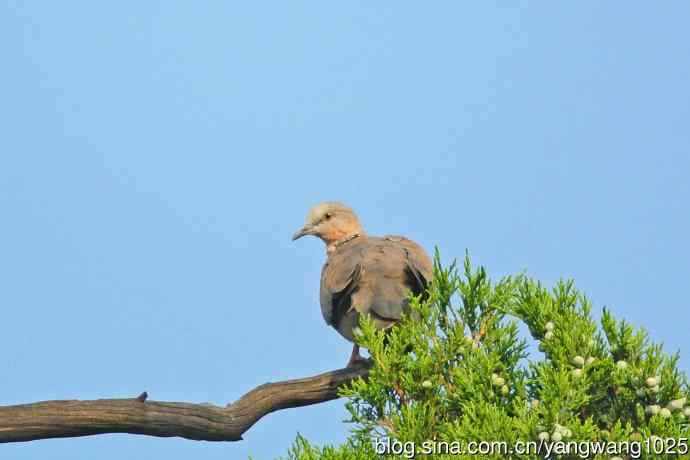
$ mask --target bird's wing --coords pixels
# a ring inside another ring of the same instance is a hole
[[[410,291],[415,295],[424,293],[433,273],[431,261],[420,246],[406,238],[389,236],[382,238],[371,237],[353,241],[332,253],[323,268],[321,282],[321,302],[322,312],[327,323],[337,328],[346,337],[351,337],[351,328],[356,326],[356,321],[341,321],[349,312],[370,314],[378,328],[386,328],[398,321],[408,308],[407,297]]]
[[[389,324],[400,319],[408,307],[407,297],[410,291],[416,296],[425,292],[432,273],[431,263],[421,247],[405,237],[387,236],[382,238],[370,238],[362,261],[363,272],[360,276],[360,287],[353,297],[353,305],[358,311],[369,313],[380,319],[382,325]]]
[[[429,283],[431,283],[433,276],[433,263],[422,247],[413,241],[402,236],[390,235],[386,235],[383,240],[391,241],[406,251],[406,271],[409,279],[408,284],[414,295],[419,295],[424,293]]]
[[[321,276],[320,301],[323,317],[327,324],[337,326],[345,313],[351,309],[351,297],[358,289],[361,278],[362,266],[362,252],[357,245],[350,244],[345,248],[341,249],[330,255],[323,267]]]

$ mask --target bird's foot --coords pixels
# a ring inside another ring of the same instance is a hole
[[[352,358],[348,361],[347,367],[354,367],[365,366],[369,365],[370,361],[370,359],[365,358],[360,356],[360,357],[354,359]]]
[[[359,353],[359,346],[354,345],[350,358],[346,367],[355,367],[369,364],[369,359],[362,357]]]

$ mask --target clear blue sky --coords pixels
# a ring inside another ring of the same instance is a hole
[[[465,248],[496,277],[524,270],[549,284],[571,276],[596,304],[645,327],[671,351],[682,351],[681,367],[690,369],[688,282],[690,278],[690,60],[689,3],[551,2],[262,2],[0,1],[0,281],[0,404],[71,398],[132,397],[147,389],[153,399],[225,404],[262,382],[313,375],[345,364],[350,346],[323,323],[318,304],[318,278],[325,252],[317,239],[289,240],[314,202],[338,199],[356,208],[368,232],[406,234],[431,250],[437,244],[446,260],[463,255]],[[251,429],[242,443],[219,444],[123,435],[111,435],[0,446],[2,459],[197,459],[272,458],[285,452],[298,431],[318,443],[343,441],[347,433],[342,400],[331,403],[272,414]]]

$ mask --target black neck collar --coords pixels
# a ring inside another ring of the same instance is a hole
[[[354,234],[337,241],[334,245],[335,248],[337,248],[344,244],[357,238],[361,236],[358,232]]]

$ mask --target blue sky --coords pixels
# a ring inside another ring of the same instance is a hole
[[[227,403],[258,384],[335,369],[345,364],[351,347],[323,323],[318,304],[318,278],[325,251],[317,239],[289,240],[314,202],[337,199],[354,206],[370,234],[405,234],[431,250],[437,245],[447,261],[467,250],[496,277],[524,270],[548,284],[570,276],[595,304],[646,328],[671,351],[681,350],[681,368],[690,369],[687,286],[690,275],[690,39],[688,2],[624,4],[613,2],[439,2],[435,3],[365,2],[51,2],[0,0],[0,208],[3,218],[0,227],[0,404],[71,398],[132,397],[147,389],[151,399]],[[249,431],[244,442],[223,444],[122,435],[111,435],[0,446],[0,457],[10,459],[190,459],[272,458],[285,452],[298,431],[317,443],[341,442],[347,434],[343,401],[271,414]]]

